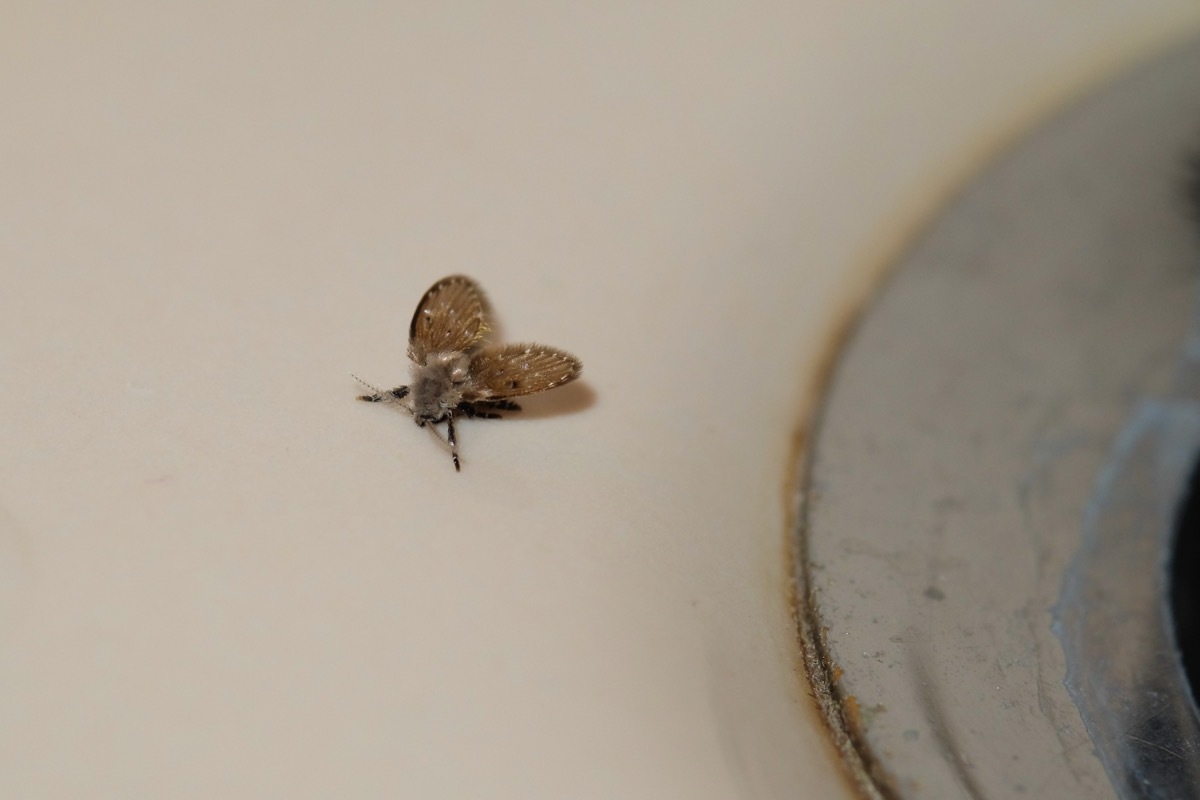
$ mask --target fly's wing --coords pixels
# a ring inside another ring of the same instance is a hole
[[[475,347],[486,333],[487,304],[482,291],[474,281],[464,276],[450,276],[435,283],[424,295],[418,305],[410,324],[409,339],[409,357],[418,364],[425,364],[428,354],[439,352],[463,352]]]
[[[577,358],[567,353],[540,344],[512,344],[501,347],[492,347],[482,350],[473,357],[470,364],[470,374],[474,393],[467,392],[466,400],[501,399],[531,394],[563,385],[577,378],[581,374],[582,364]]]

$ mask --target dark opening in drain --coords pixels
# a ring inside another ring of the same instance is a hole
[[[1193,467],[1186,494],[1180,509],[1176,525],[1174,551],[1170,564],[1170,601],[1176,639],[1180,648],[1183,666],[1194,700],[1200,691],[1200,582],[1196,581],[1200,573],[1200,461]]]

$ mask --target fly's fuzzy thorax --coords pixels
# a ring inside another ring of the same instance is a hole
[[[414,419],[420,424],[441,422],[447,418],[462,401],[464,388],[470,377],[470,357],[463,353],[447,352],[430,354],[424,365],[413,363],[410,400]]]

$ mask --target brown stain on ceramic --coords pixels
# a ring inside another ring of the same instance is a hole
[[[792,620],[799,634],[799,671],[809,682],[809,692],[826,727],[836,757],[853,790],[863,797],[873,800],[889,800],[895,796],[888,788],[892,782],[889,776],[881,774],[878,762],[870,758],[863,735],[865,731],[857,699],[838,690],[843,671],[832,659],[814,597],[809,594],[811,583],[807,556],[804,507],[812,435],[819,421],[821,409],[839,359],[873,293],[862,292],[856,302],[852,302],[837,324],[823,349],[803,405],[806,410],[792,437],[792,457],[785,479],[787,534],[784,553],[786,575],[790,576],[786,598]]]

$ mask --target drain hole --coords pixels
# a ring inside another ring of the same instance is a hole
[[[1180,648],[1183,666],[1194,702],[1200,688],[1200,583],[1196,580],[1200,573],[1200,461],[1193,469],[1176,525],[1174,550],[1170,568],[1170,601],[1176,640]]]

